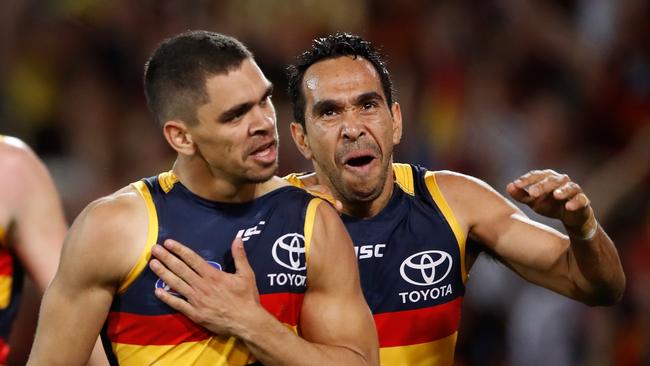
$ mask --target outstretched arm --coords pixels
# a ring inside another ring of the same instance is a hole
[[[164,243],[165,248],[155,247],[152,253],[159,260],[152,260],[151,267],[156,274],[186,299],[179,298],[159,290],[155,293],[159,298],[197,323],[217,334],[224,335],[233,335],[243,340],[257,359],[265,365],[376,365],[378,361],[378,349],[376,333],[372,317],[361,292],[353,248],[350,239],[334,209],[328,205],[322,203],[317,209],[308,266],[308,289],[303,302],[299,327],[301,338],[295,334],[264,309],[259,303],[254,274],[247,261],[243,245],[239,238],[233,242],[232,251],[237,273],[229,274],[215,269],[188,248],[176,242],[169,240]]]
[[[508,185],[507,190],[513,198],[528,205],[539,214],[562,220],[569,237],[531,219],[486,184],[474,178],[452,173],[436,173],[438,180],[453,209],[467,228],[470,237],[481,242],[503,262],[529,281],[590,305],[606,305],[615,303],[622,295],[625,285],[625,278],[617,251],[612,241],[597,223],[588,199],[580,187],[566,176],[549,170],[529,172]]]

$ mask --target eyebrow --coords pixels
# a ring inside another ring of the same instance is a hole
[[[378,101],[382,101],[384,100],[382,96],[378,93],[373,91],[372,92],[368,92],[360,95],[356,98],[355,99],[355,105],[358,105],[368,101],[376,100]]]
[[[218,116],[217,120],[220,122],[226,122],[232,119],[238,115],[247,113],[251,109],[258,103],[264,100],[272,95],[274,88],[273,84],[269,83],[263,95],[255,102],[247,102],[236,105],[225,111]]]
[[[336,102],[335,100],[327,99],[328,100],[323,100],[316,102],[312,108],[312,115],[316,116],[320,115],[326,111],[329,110],[335,109],[340,109],[342,104],[343,103]]]
[[[338,101],[331,99],[327,99],[316,102],[312,108],[312,114],[317,116],[325,112],[325,111],[334,109],[334,110],[342,108],[342,103]],[[383,97],[378,93],[374,91],[364,93],[358,96],[354,100],[354,105],[359,105],[369,101],[377,100],[378,101],[384,101]]]

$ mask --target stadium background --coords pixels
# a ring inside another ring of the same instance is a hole
[[[396,152],[396,161],[419,163],[433,169],[450,169],[481,177],[503,193],[507,181],[532,168],[551,168],[566,173],[582,185],[591,199],[600,221],[617,243],[629,281],[623,302],[612,308],[590,308],[529,285],[492,260],[481,259],[472,272],[464,309],[457,355],[458,365],[650,365],[650,70],[650,0],[479,1],[265,0],[196,1],[146,0],[3,0],[0,6],[0,133],[17,136],[28,142],[47,163],[62,195],[70,222],[88,202],[140,178],[168,169],[174,157],[145,107],[141,79],[145,59],[161,39],[188,29],[206,29],[234,35],[250,47],[268,78],[277,86],[274,96],[281,138],[281,174],[310,169],[293,145],[287,130],[291,117],[283,68],[316,36],[343,30],[363,35],[381,47],[388,60],[404,115],[405,135]],[[23,364],[34,316],[18,326],[12,364]],[[28,296],[25,306],[36,308],[32,297]]]

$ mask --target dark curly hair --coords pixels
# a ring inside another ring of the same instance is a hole
[[[348,56],[361,57],[369,61],[373,66],[379,75],[383,90],[388,106],[392,106],[394,99],[394,92],[391,78],[385,62],[382,57],[372,44],[372,43],[358,36],[346,33],[337,33],[321,38],[316,38],[312,43],[311,48],[297,57],[296,64],[287,67],[288,85],[288,92],[292,102],[293,108],[294,119],[304,126],[305,122],[305,98],[302,86],[303,78],[306,71],[311,65],[324,60],[337,58],[343,56]]]

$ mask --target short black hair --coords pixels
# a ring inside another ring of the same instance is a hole
[[[198,30],[186,32],[165,40],[159,44],[145,65],[144,78],[144,87],[147,105],[161,126],[167,121],[173,119],[180,119],[187,123],[192,124],[197,122],[196,110],[198,106],[207,103],[209,99],[205,85],[207,78],[216,75],[228,72],[239,67],[244,60],[252,57],[252,53],[240,42],[232,37],[213,32]]]
[[[324,60],[337,58],[343,56],[361,57],[369,61],[378,73],[388,106],[392,106],[394,99],[394,93],[392,81],[384,60],[380,54],[370,42],[358,36],[347,33],[336,33],[336,34],[314,39],[310,49],[298,56],[295,65],[289,65],[287,68],[288,84],[288,90],[293,106],[294,119],[304,126],[305,122],[305,96],[302,88],[302,84],[305,72],[311,65]]]

